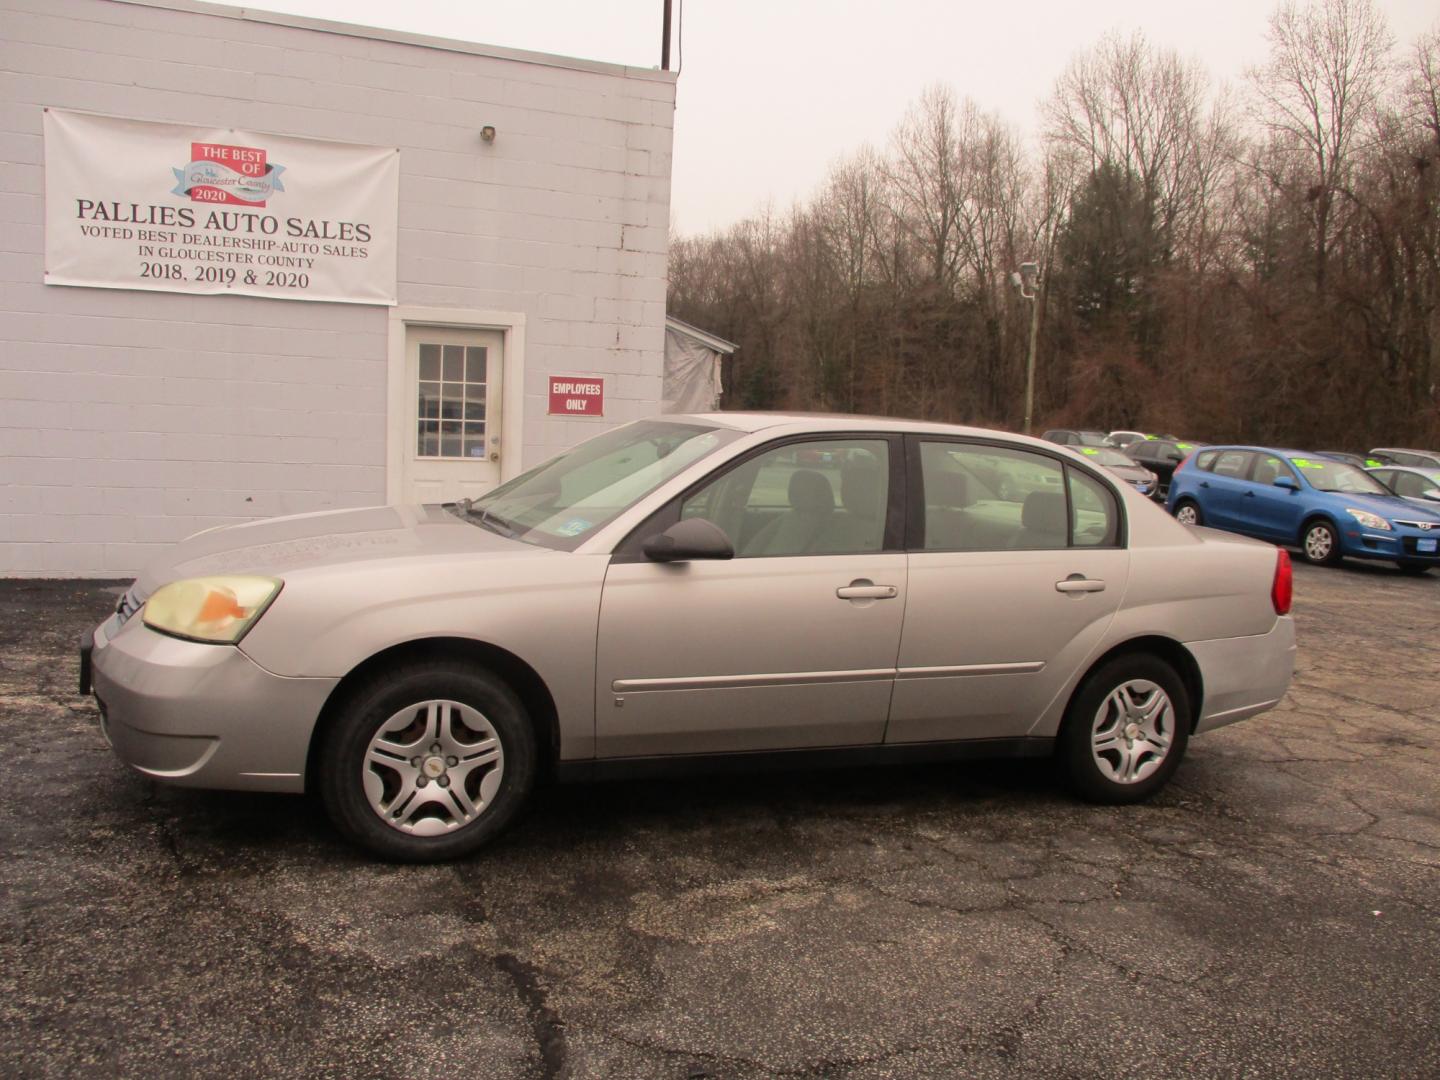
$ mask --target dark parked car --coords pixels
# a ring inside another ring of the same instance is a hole
[[[1091,462],[1122,478],[1139,492],[1153,498],[1158,498],[1158,484],[1156,474],[1118,450],[1106,447],[1101,448],[1085,446],[1077,448],[1079,453],[1086,456]]]
[[[1128,445],[1125,453],[1137,463],[1154,472],[1158,479],[1159,497],[1164,498],[1168,491],[1171,479],[1176,468],[1190,453],[1206,444],[1169,439],[1148,439]]]
[[[1369,451],[1368,456],[1375,463],[1370,467],[1392,465],[1421,468],[1440,468],[1440,451],[1392,448],[1376,448]]]
[[[1376,459],[1357,454],[1340,451],[1318,451],[1312,455],[1348,464],[1361,469],[1367,469],[1379,467],[1382,463]]]
[[[1048,441],[1062,445],[1077,446],[1104,447],[1108,445],[1106,432],[1089,430],[1054,429],[1045,432],[1042,437]]]

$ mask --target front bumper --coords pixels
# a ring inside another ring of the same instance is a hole
[[[114,616],[92,633],[89,666],[106,738],[121,761],[149,778],[182,786],[257,791],[302,792],[310,739],[320,711],[339,679],[286,678],[263,669],[237,647],[184,641],[150,630],[139,617],[125,622]],[[82,680],[85,665],[82,639]]]
[[[1343,526],[1341,549],[1343,554],[1350,557],[1410,561],[1440,565],[1440,527],[1423,530],[1411,526],[1395,525],[1392,530],[1384,531],[1367,528],[1352,522]]]
[[[1280,616],[1268,634],[1190,642],[1186,645],[1200,668],[1203,690],[1202,714],[1195,728],[1197,734],[1256,715],[1277,705],[1288,689],[1293,677],[1296,654],[1295,624],[1292,616]]]

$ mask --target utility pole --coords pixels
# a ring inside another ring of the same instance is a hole
[[[1032,426],[1037,335],[1039,314],[1038,299],[1038,290],[1040,279],[1038,263],[1032,262],[1021,263],[1020,269],[1011,275],[1012,282],[1022,297],[1031,303],[1031,314],[1025,390],[1023,431],[1027,434],[1031,433]]]

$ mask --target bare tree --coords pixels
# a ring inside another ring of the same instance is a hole
[[[1346,182],[1356,148],[1375,118],[1390,77],[1391,34],[1372,0],[1314,0],[1303,8],[1287,0],[1273,14],[1269,27],[1270,55],[1267,65],[1251,73],[1261,124],[1292,144],[1308,160],[1311,182],[1305,196],[1312,206],[1314,279],[1317,292],[1325,291],[1336,191]]]

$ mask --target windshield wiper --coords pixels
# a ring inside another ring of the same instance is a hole
[[[482,526],[506,538],[514,539],[517,534],[517,530],[513,524],[493,513],[487,508],[481,508],[477,511],[472,509],[474,500],[470,498],[465,498],[457,501],[456,507],[464,516],[476,518]]]

